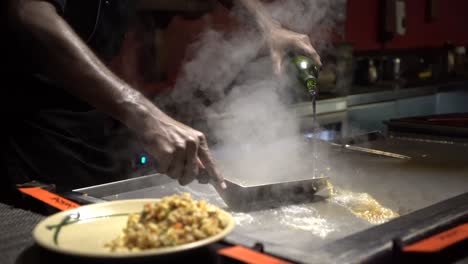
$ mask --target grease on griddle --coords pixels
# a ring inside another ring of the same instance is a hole
[[[308,231],[321,238],[325,238],[332,232],[336,231],[336,227],[326,219],[321,216],[316,209],[303,206],[299,205],[292,205],[281,208],[281,214],[282,214],[280,222],[285,225],[296,229]]]
[[[330,197],[330,201],[344,207],[358,217],[367,221],[372,224],[382,224],[394,218],[399,217],[399,214],[395,212],[390,209],[383,206],[380,203],[367,193],[357,193],[335,187],[330,181],[327,181],[327,189],[329,193]]]
[[[236,225],[240,226],[252,224],[255,221],[253,216],[251,214],[240,212],[232,212],[233,218],[235,219]]]

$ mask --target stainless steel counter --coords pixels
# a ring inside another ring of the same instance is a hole
[[[366,132],[377,130],[385,130],[386,128],[383,122],[392,119],[415,116],[442,114],[460,112],[468,112],[468,82],[455,82],[442,85],[424,86],[400,89],[392,88],[376,88],[372,89],[368,88],[349,95],[327,99],[318,100],[317,105],[317,116],[319,124],[325,127],[333,127],[339,129],[338,135],[344,137],[349,137]],[[300,126],[303,131],[311,131],[312,107],[310,102],[302,102],[292,106],[292,108],[300,120]]]

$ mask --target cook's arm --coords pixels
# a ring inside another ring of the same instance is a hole
[[[222,183],[222,178],[215,166],[203,134],[174,120],[165,114],[143,95],[112,73],[95,55],[57,12],[54,6],[47,1],[35,0],[26,0],[20,1],[8,0],[7,6],[8,26],[18,33],[18,39],[23,41],[21,46],[27,46],[29,50],[21,51],[34,54],[44,75],[62,84],[65,89],[106,113],[121,121],[137,133],[145,144],[147,151],[157,158],[160,171],[178,179],[181,184],[185,184],[193,180],[199,169],[198,156],[210,174]]]
[[[277,74],[282,71],[282,60],[288,49],[299,50],[312,57],[316,63],[320,66],[322,65],[318,54],[311,44],[308,36],[304,34],[301,34],[282,28],[280,24],[272,18],[259,0],[238,0],[254,17],[270,49],[270,53],[274,64],[274,69]]]

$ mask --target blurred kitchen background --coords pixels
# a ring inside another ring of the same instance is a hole
[[[341,23],[333,23],[333,28],[317,28],[312,32],[305,32],[320,51],[324,65],[319,80],[319,99],[317,103],[318,119],[322,127],[321,138],[326,140],[351,136],[378,130],[398,129],[400,126],[392,126],[392,121],[404,118],[468,112],[468,63],[466,52],[468,41],[468,15],[468,0],[343,0],[334,11],[340,13]],[[171,1],[146,1],[129,33],[119,57],[113,62],[112,68],[150,97],[155,98],[171,91],[183,67],[183,63],[192,55],[192,45],[207,26],[215,30],[227,32],[234,30],[239,26],[231,11],[214,0],[175,0]],[[302,129],[306,133],[310,130],[312,110],[306,90],[299,86],[294,91],[292,106],[301,118]],[[325,45],[319,41],[321,31],[331,32],[332,39]]]

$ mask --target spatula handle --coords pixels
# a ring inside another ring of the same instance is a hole
[[[205,184],[209,183],[209,182],[211,178],[205,170],[201,169],[200,170],[200,171],[196,178],[199,183],[201,184]]]

